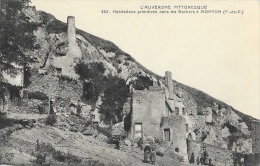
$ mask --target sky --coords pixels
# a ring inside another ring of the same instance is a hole
[[[101,0],[97,1],[91,0],[32,0],[32,6],[36,6],[36,10],[42,10],[51,14],[61,21],[66,22],[67,16],[75,16],[76,23],[76,27],[94,35],[113,42],[121,49],[129,54],[144,66],[150,70],[160,75],[164,75],[165,71],[172,71],[173,79],[184,84],[200,90],[232,106],[236,109],[244,113],[260,119],[260,90],[259,86],[260,74],[259,60],[260,55],[259,10],[259,4],[256,0],[242,1],[166,1],[114,0]],[[175,6],[184,5],[198,5],[207,6],[207,10],[221,10],[222,14],[205,14],[201,13],[197,14],[164,14],[160,13],[154,14],[139,14],[113,13],[113,10],[123,10],[140,11],[142,6],[150,6],[161,5],[171,6],[171,11]],[[223,14],[224,10],[232,11],[236,11],[240,10],[240,14]],[[107,10],[111,13],[102,13],[101,10]]]

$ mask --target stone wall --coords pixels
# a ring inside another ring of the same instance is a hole
[[[260,121],[256,121],[252,122],[252,129],[253,129],[251,134],[252,136],[252,152],[255,153],[260,153]]]
[[[260,166],[260,153],[255,153],[257,154],[248,154],[244,155],[244,166]]]
[[[135,137],[135,123],[143,124],[142,125],[143,136],[152,136],[157,138],[159,137],[160,125],[161,117],[164,116],[165,108],[165,99],[164,92],[162,91],[157,91],[139,90],[135,90],[133,91],[132,100],[133,104],[132,109],[133,109],[132,118],[132,135],[134,139]]]
[[[31,78],[32,83],[31,84],[28,88],[24,89],[30,92],[37,92],[35,91],[41,92],[48,96],[48,98],[54,98],[55,100],[55,106],[59,107],[68,108],[70,103],[71,102],[75,102],[79,100],[80,100],[82,93],[82,83],[79,81],[68,79],[62,79],[56,76],[51,73],[49,73],[46,75],[41,74],[37,74],[35,73]]]
[[[191,140],[187,140],[187,149],[188,156],[191,156],[192,153],[194,153],[195,159],[199,156],[200,158],[203,154],[204,150],[207,152],[209,157],[213,163],[214,164],[217,166],[233,166],[233,156],[232,151],[230,151],[226,149],[211,145]]]
[[[188,114],[197,115],[197,104],[195,100],[189,92],[185,90],[184,89],[181,85],[176,83],[175,81],[174,83],[174,91],[176,95],[182,99],[183,104],[184,104]]]
[[[188,138],[188,135],[191,134],[191,138],[194,140],[196,140],[196,135],[194,131],[194,127],[193,129],[194,123],[193,125],[194,121],[194,118],[196,118],[192,115],[184,115],[186,116],[182,116],[186,119],[186,138]]]
[[[177,149],[174,151],[178,151],[179,155],[184,157],[184,161],[187,161],[187,154],[186,135],[186,121],[184,117],[180,116],[171,116],[169,117],[163,117],[161,118],[160,131],[160,139],[164,141],[164,142],[168,142],[170,147],[171,146],[173,149]],[[170,132],[170,141],[165,140],[165,130],[169,130]]]
[[[195,116],[192,118],[192,122],[191,131],[195,131],[196,135],[196,139],[197,141],[201,141],[201,138],[203,134],[204,131],[205,133],[206,129],[205,116],[203,115],[197,115],[199,116]]]

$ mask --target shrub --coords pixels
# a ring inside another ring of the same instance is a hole
[[[76,81],[72,78],[68,76],[62,75],[60,75],[58,76],[59,80],[64,81],[70,82],[75,81],[76,84]]]
[[[39,142],[39,139],[37,139],[36,144],[36,151],[42,153],[50,153],[48,154],[55,152],[55,150],[53,146],[49,143],[41,142]]]
[[[119,67],[117,70],[117,73],[121,73],[122,71],[121,67],[120,69]]]
[[[47,153],[37,153],[36,156],[36,163],[41,164],[45,163],[45,161]]]
[[[131,64],[127,61],[125,61],[124,64],[125,66],[129,66]]]
[[[45,94],[41,92],[37,91],[33,92],[28,92],[28,99],[33,99],[44,100],[48,100],[48,96]]]
[[[100,113],[104,115],[104,119],[101,119],[107,124],[112,123],[110,122],[115,123],[122,122],[123,120],[123,107],[126,102],[127,102],[127,98],[129,97],[130,93],[129,89],[129,85],[126,85],[126,81],[122,79],[115,77],[111,76],[111,80],[112,84],[104,91],[104,95],[102,97],[102,103],[100,106]]]
[[[48,125],[52,126],[57,122],[57,118],[56,115],[49,115],[46,120],[46,125]]]
[[[8,118],[6,117],[6,113],[4,112],[0,112],[0,129],[7,127],[10,127],[14,125],[15,121],[15,119]]]
[[[107,78],[103,75],[105,70],[104,64],[100,62],[95,62],[87,64],[88,63],[80,62],[75,67],[75,72],[80,76],[80,80],[84,81],[83,88],[83,99],[87,100],[88,101],[96,101],[99,95],[104,88],[107,80],[109,78]],[[86,84],[85,80],[89,80],[88,84],[87,82]]]
[[[143,90],[147,88],[148,90],[149,86],[152,86],[153,84],[153,79],[152,81],[149,77],[139,76],[138,77],[136,80],[131,81],[131,85],[132,84],[134,89],[139,90]]]
[[[97,131],[100,133],[104,134],[106,137],[111,138],[112,137],[111,128],[112,127],[103,127],[97,126]]]
[[[154,142],[159,144],[159,143],[163,142],[163,140],[155,137],[154,140]]]
[[[53,158],[58,161],[63,162],[67,161],[66,160],[66,154],[63,152],[59,151],[55,151],[53,154]]]
[[[45,159],[48,154],[51,155],[52,155],[53,159],[54,159],[60,162],[68,162],[69,164],[73,163],[73,165],[76,164],[78,165],[82,160],[76,156],[71,154],[72,153],[65,153],[55,149],[50,143],[40,142],[39,143],[39,139],[37,139],[36,143],[36,147],[35,151],[37,152],[33,153],[35,152],[31,153],[36,155],[35,156],[36,158],[36,163],[43,164],[45,161]]]
[[[66,156],[68,163],[80,163],[82,160],[76,156],[71,154],[71,153],[68,152],[66,155]]]

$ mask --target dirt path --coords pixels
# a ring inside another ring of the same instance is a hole
[[[18,119],[29,119],[27,120],[34,119],[38,119],[45,118],[49,115],[47,114],[25,114],[13,113],[9,112],[7,115],[7,118]]]
[[[98,140],[91,136],[85,136],[78,132],[71,132],[67,130],[64,131],[56,128],[37,124],[35,128],[31,129],[32,130],[24,129],[20,130],[13,133],[6,143],[10,146],[4,150],[11,153],[11,152],[16,154],[14,158],[17,158],[8,163],[17,164],[13,162],[22,162],[26,164],[30,163],[33,158],[30,153],[35,150],[36,140],[38,139],[43,142],[52,144],[55,148],[64,152],[69,152],[83,159],[83,161],[94,160],[109,166],[118,166],[122,165],[131,166],[147,166],[152,164],[144,163],[142,162],[143,158],[143,151],[137,148],[124,146],[119,150],[114,149],[114,146]],[[157,156],[157,166],[188,166],[188,164],[184,164],[173,160],[168,158],[162,157]],[[55,161],[51,161],[51,163],[55,163]]]

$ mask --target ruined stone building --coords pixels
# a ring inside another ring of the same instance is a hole
[[[260,121],[258,120],[254,120],[252,123],[252,130],[253,128],[252,135],[252,152],[255,153],[260,153]]]
[[[81,56],[81,51],[78,45],[77,41],[77,37],[75,25],[75,17],[73,16],[68,16],[67,19],[67,34],[61,34],[58,36],[54,36],[54,38],[61,38],[59,39],[63,41],[62,42],[55,45],[56,49],[55,48],[56,52],[48,52],[48,56],[46,60],[45,64],[43,68],[44,70],[48,70],[50,67],[54,67],[57,75],[65,75],[73,78],[77,78],[77,75],[75,74],[74,67],[75,65],[79,60]]]
[[[165,72],[165,79],[162,86],[151,86],[146,90],[132,90],[132,107],[131,136],[130,138],[135,141],[141,138],[145,139],[151,137],[151,136],[160,141],[163,142],[166,147],[171,149],[176,154],[182,158],[184,162],[188,162],[192,152],[195,158],[202,157],[205,150],[208,154],[208,162],[220,166],[224,165],[229,166],[233,166],[233,152],[227,148],[226,143],[220,142],[217,138],[219,133],[216,132],[213,125],[213,111],[209,106],[203,110],[203,115],[197,115],[189,114],[184,105],[181,98],[175,95],[174,87],[172,81],[171,72]],[[195,129],[199,129],[201,129],[201,133],[195,133]],[[255,130],[255,135],[259,135],[258,130]],[[255,142],[259,138],[255,136]],[[206,135],[205,139],[202,135]],[[257,146],[254,150],[257,151]],[[258,123],[254,124],[258,126]]]
[[[151,136],[157,139],[161,140],[170,146],[177,153],[182,157],[186,163],[188,159],[187,155],[186,134],[187,129],[186,124],[186,120],[184,116],[187,114],[184,105],[178,97],[174,95],[173,90],[173,85],[172,83],[171,72],[166,71],[165,80],[166,87],[150,86],[148,90],[133,90],[132,97],[132,122],[131,135],[133,140],[137,140],[141,138],[145,138]]]

